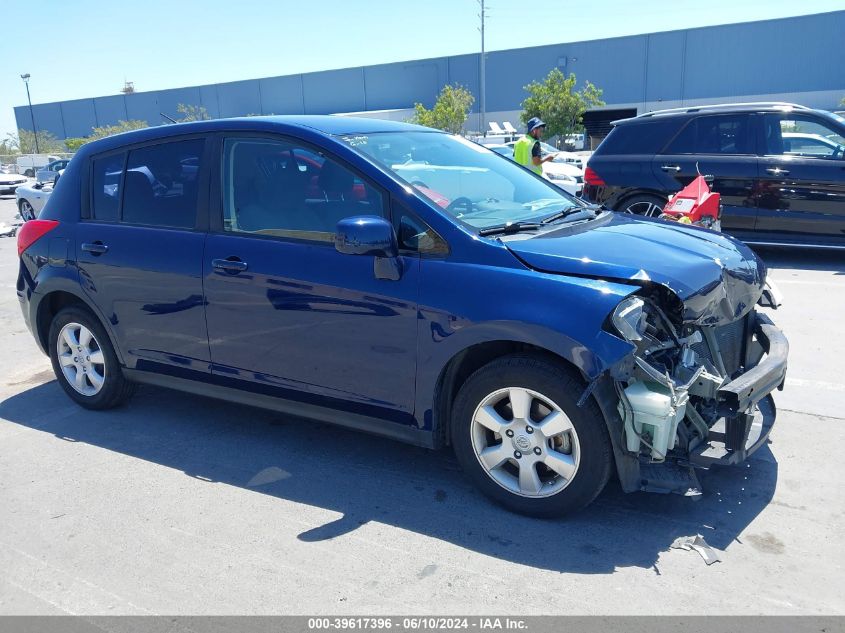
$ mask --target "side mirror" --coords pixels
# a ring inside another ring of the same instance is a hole
[[[398,256],[398,248],[396,235],[391,223],[383,218],[375,216],[354,216],[338,221],[335,238],[335,247],[338,252],[351,255],[365,255],[386,258],[394,258]]]

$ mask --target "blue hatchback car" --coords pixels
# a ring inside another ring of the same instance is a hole
[[[513,162],[462,138],[407,124],[353,118],[300,116],[203,121],[134,131],[87,144],[73,158],[42,213],[18,233],[20,264],[17,291],[25,320],[68,396],[85,408],[106,409],[126,402],[138,382],[160,385],[347,426],[432,448],[451,446],[468,477],[486,494],[512,510],[537,516],[559,515],[590,503],[615,472],[625,491],[697,492],[696,469],[739,462],[765,442],[776,416],[771,392],[784,384],[788,346],[781,332],[755,308],[766,281],[766,267],[746,246],[724,235],[658,221],[621,216],[577,200]]]

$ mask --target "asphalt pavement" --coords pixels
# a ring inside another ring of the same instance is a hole
[[[450,452],[432,452],[326,425],[151,387],[142,387],[128,407],[108,412],[88,413],[65,397],[22,321],[15,293],[18,266],[14,238],[0,238],[0,351],[0,614],[844,614],[842,525],[844,521],[845,378],[842,316],[845,312],[845,254],[769,250],[761,252],[785,296],[785,306],[771,314],[792,342],[787,390],[775,396],[780,415],[769,443],[742,466],[712,471],[702,477],[705,493],[699,500],[641,493],[626,496],[613,481],[591,507],[568,519],[544,521],[513,515],[488,502],[466,482]],[[675,538],[699,534],[722,553],[722,561],[708,566],[696,552],[669,548]],[[14,200],[0,199],[0,224],[14,217]]]

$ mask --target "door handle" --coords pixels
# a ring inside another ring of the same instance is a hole
[[[95,255],[100,255],[106,253],[108,250],[108,246],[99,241],[91,243],[82,243],[80,248],[84,251],[89,252]]]
[[[245,271],[249,268],[247,263],[237,259],[214,259],[212,262],[212,267],[216,270],[232,274]]]
[[[677,165],[663,165],[659,168],[666,172],[672,172],[677,173],[681,171],[681,167]]]
[[[774,168],[771,167],[764,170],[768,173],[775,176],[784,176],[790,174],[789,170],[774,167]]]

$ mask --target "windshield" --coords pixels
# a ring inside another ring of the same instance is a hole
[[[512,223],[537,221],[569,208],[581,208],[585,205],[565,192],[507,159],[486,148],[457,136],[433,132],[416,132],[402,133],[391,132],[365,135],[352,135],[341,137],[349,146],[394,174],[431,203],[445,210],[460,221],[476,229],[481,229]]]

